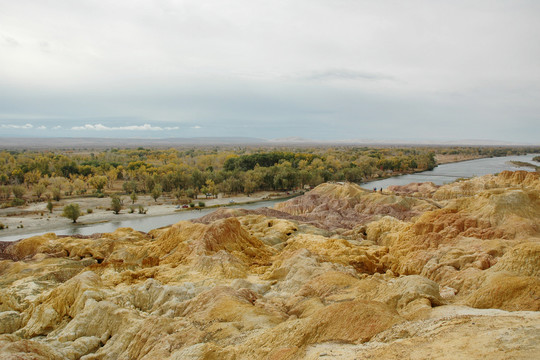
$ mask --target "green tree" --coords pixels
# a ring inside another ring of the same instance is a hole
[[[132,204],[134,204],[137,200],[138,199],[137,194],[133,191],[130,195],[131,201],[132,199]]]
[[[76,223],[76,221],[80,216],[81,214],[79,206],[77,203],[73,203],[66,205],[63,209],[63,211],[62,216],[63,216],[72,220],[73,220],[73,223]]]
[[[19,185],[12,187],[12,191],[16,199],[22,199],[26,191],[24,187]]]
[[[114,213],[117,214],[121,211],[122,207],[122,203],[120,198],[117,196],[112,196],[111,201],[111,207]]]
[[[90,177],[89,184],[95,188],[97,192],[101,192],[102,190],[106,185],[108,181],[108,178],[105,176],[95,176],[91,178]]]
[[[48,200],[47,205],[47,209],[48,209],[50,213],[52,213],[54,205],[53,204],[50,200]]]
[[[41,201],[41,197],[45,192],[46,191],[46,187],[43,185],[41,184],[39,184],[34,186],[33,191],[36,196],[38,199],[38,201]]]
[[[60,201],[61,197],[61,188],[57,187],[53,187],[51,190],[53,199],[56,201]]]
[[[162,194],[162,188],[160,184],[156,184],[152,190],[151,193],[152,198],[157,202],[157,198],[159,198]]]
[[[3,200],[7,200],[10,198],[12,190],[11,189],[9,186],[0,186],[0,199]]]

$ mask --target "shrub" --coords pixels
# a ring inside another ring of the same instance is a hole
[[[24,187],[19,185],[12,187],[12,191],[14,195],[17,199],[22,199],[26,191]]]
[[[79,205],[76,203],[66,205],[63,209],[63,211],[62,216],[63,216],[70,219],[75,223],[78,218],[79,218],[81,214]]]
[[[14,206],[21,206],[25,204],[25,203],[24,199],[20,198],[16,198],[11,200],[11,204],[9,205]]]
[[[193,203],[189,203],[189,207],[191,208],[195,207],[195,204]]]
[[[135,211],[135,207],[134,206],[130,206],[129,209],[129,213],[134,213]]]
[[[0,223],[0,230],[2,230],[6,228],[6,226],[2,223]]]
[[[138,198],[135,192],[133,191],[130,195],[131,201],[132,199],[132,204],[134,204],[137,200]]]
[[[61,200],[61,189],[57,187],[56,187],[51,190],[52,192],[52,196],[55,201],[57,201]]]
[[[159,198],[162,194],[162,189],[161,185],[157,184],[158,185],[155,185],[151,193],[152,198],[157,202],[157,198]]]
[[[117,214],[121,211],[122,207],[122,204],[120,198],[117,196],[112,196],[111,201],[111,205],[112,211],[116,214]]]
[[[93,209],[89,208],[87,208],[87,212],[88,214],[92,214],[93,213]]]
[[[48,209],[50,213],[52,213],[54,205],[53,204],[50,199],[49,201],[48,199],[47,205],[47,209]]]
[[[200,207],[205,207],[205,203],[201,201],[198,203],[199,208]]]
[[[146,214],[146,213],[148,209],[146,209],[141,205],[139,205],[138,210],[139,214]]]

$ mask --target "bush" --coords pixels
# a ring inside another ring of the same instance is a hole
[[[70,219],[75,223],[78,218],[79,218],[81,214],[79,205],[76,203],[66,205],[63,209],[63,213],[62,216],[63,216]]]
[[[146,214],[146,213],[148,209],[146,209],[141,205],[139,205],[138,210],[139,214]]]
[[[6,226],[2,223],[0,223],[0,230],[2,230],[6,228]]]
[[[51,190],[52,192],[52,196],[55,201],[60,201],[61,199],[61,189],[56,187]]]
[[[89,208],[87,208],[87,212],[88,214],[92,214],[93,213],[93,209]]]
[[[201,201],[198,203],[199,208],[200,207],[205,207],[205,203]]]
[[[130,206],[129,211],[129,213],[134,213],[135,211],[135,207],[134,206]]]
[[[16,198],[11,200],[11,204],[9,205],[14,206],[21,206],[25,204],[25,203],[24,199],[18,198]]]
[[[189,207],[191,208],[195,207],[195,204],[193,203],[189,203]]]
[[[17,185],[19,186],[14,186],[12,187],[12,191],[14,195],[17,199],[22,199],[26,191],[26,190],[23,186]]]
[[[53,204],[50,200],[48,200],[47,205],[47,209],[48,209],[50,213],[52,213],[54,205]]]
[[[117,214],[121,211],[122,207],[122,204],[120,198],[117,196],[113,196],[111,199],[111,205],[112,211],[116,214]]]

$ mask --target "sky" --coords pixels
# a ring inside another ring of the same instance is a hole
[[[319,140],[431,140],[436,141],[474,139],[540,144],[540,1],[534,0],[369,0],[59,0],[0,0],[0,137],[105,137],[152,138],[191,137],[254,137],[268,139],[295,137]]]

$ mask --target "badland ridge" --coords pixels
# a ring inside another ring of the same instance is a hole
[[[277,205],[274,209],[242,210],[224,208],[204,217],[143,233],[127,228],[87,237],[61,237],[49,233],[0,246],[0,359],[347,359],[362,358],[527,359],[540,357],[540,175],[534,172],[505,172],[439,186],[429,183],[393,187],[383,192],[366,191],[351,183],[326,183],[301,196]]]

